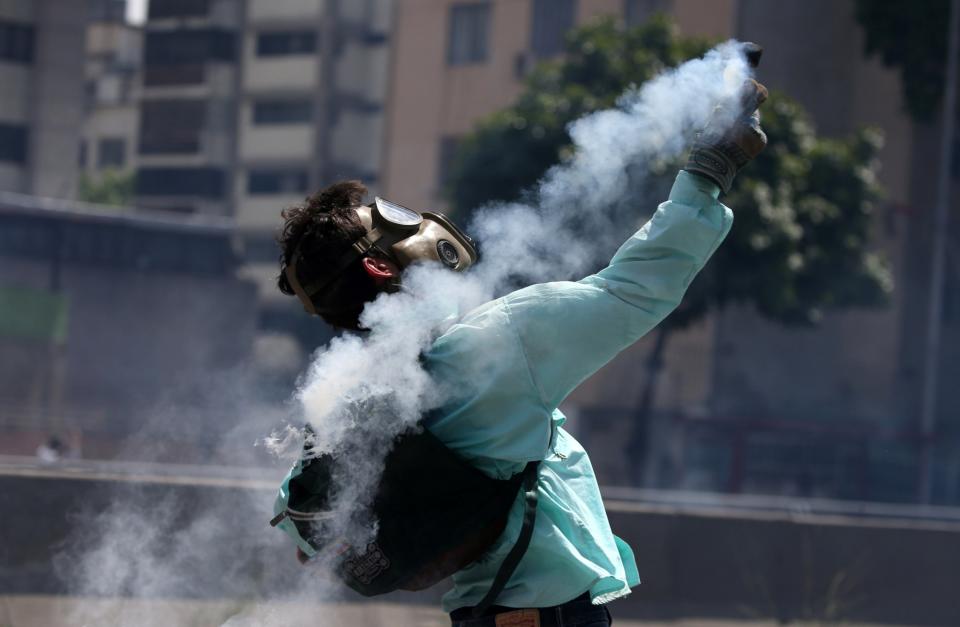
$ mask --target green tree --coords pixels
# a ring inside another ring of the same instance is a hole
[[[98,180],[87,174],[82,175],[79,183],[78,200],[94,203],[117,206],[129,206],[133,201],[135,186],[135,176],[134,172],[114,170],[105,170]]]
[[[725,202],[736,209],[736,226],[705,271],[695,280],[681,306],[657,330],[630,448],[636,460],[646,448],[646,432],[663,355],[670,333],[700,319],[711,310],[733,302],[748,303],[765,317],[786,325],[815,325],[825,309],[883,305],[892,285],[884,262],[869,250],[868,243],[873,212],[880,193],[875,175],[881,138],[876,131],[862,130],[844,139],[818,138],[807,115],[797,103],[776,92],[764,107],[763,125],[769,137],[768,149],[742,172]],[[483,121],[464,142],[453,167],[449,195],[456,211],[467,212],[487,202],[517,200],[551,167],[569,156],[572,145],[565,129],[570,122],[591,111],[613,106],[623,90],[708,49],[708,41],[677,37],[670,22],[661,15],[642,26],[624,31],[609,19],[590,24],[570,33],[565,58],[537,66],[515,104]],[[671,178],[679,163],[661,168],[657,175]],[[638,460],[635,478],[643,464]]]
[[[939,109],[942,98],[945,79],[945,61],[947,53],[947,25],[949,21],[949,0],[927,0],[921,4],[890,0],[856,0],[855,16],[865,32],[865,51],[868,55],[877,54],[888,67],[899,68],[905,107],[912,117],[919,121],[931,121]]]

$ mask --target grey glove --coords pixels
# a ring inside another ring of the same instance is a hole
[[[763,85],[751,79],[745,82],[741,102],[741,113],[729,128],[719,128],[718,118],[725,117],[715,115],[699,135],[689,154],[684,170],[704,176],[716,183],[725,194],[729,191],[736,173],[763,150],[767,142],[767,137],[761,128],[758,107],[768,98],[768,91]]]

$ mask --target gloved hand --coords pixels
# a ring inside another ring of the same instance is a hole
[[[684,170],[704,176],[715,182],[725,194],[729,191],[734,177],[739,170],[763,150],[767,142],[767,137],[761,128],[758,107],[768,98],[768,91],[763,85],[751,79],[744,83],[740,105],[741,109],[734,123],[727,128],[721,127],[720,120],[728,117],[717,112],[699,135],[689,154]]]

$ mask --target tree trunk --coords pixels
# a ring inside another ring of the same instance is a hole
[[[652,417],[657,387],[663,364],[663,356],[670,332],[669,326],[662,324],[656,329],[655,343],[648,357],[646,367],[646,378],[631,428],[627,446],[625,451],[630,482],[635,486],[644,487],[647,459],[650,454],[650,439],[653,425]]]

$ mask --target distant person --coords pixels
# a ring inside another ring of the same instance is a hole
[[[732,225],[732,211],[718,201],[719,193],[728,191],[735,174],[767,145],[755,110],[766,98],[766,88],[752,80],[745,89],[743,116],[728,130],[706,127],[669,194],[648,223],[624,243],[606,268],[579,281],[538,284],[515,291],[467,313],[422,354],[422,364],[438,386],[459,392],[421,421],[430,435],[493,485],[510,485],[505,528],[469,550],[454,547],[437,559],[454,566],[453,587],[441,602],[455,626],[485,626],[610,625],[607,603],[628,594],[640,582],[632,549],[612,533],[589,457],[577,441],[561,427],[565,419],[557,407],[577,385],[661,322],[680,302],[691,281],[722,242]],[[425,258],[462,271],[476,259],[471,241],[443,216],[416,212],[381,199],[362,206],[365,189],[358,181],[339,182],[311,196],[304,205],[284,212],[280,291],[298,297],[307,311],[342,329],[359,330],[363,306],[382,292],[396,290],[407,264]],[[301,558],[316,554],[330,540],[317,530],[325,513],[319,508],[326,479],[321,473],[303,480],[313,460],[301,460],[284,481],[273,521],[296,540]],[[396,577],[400,588],[424,571],[421,563],[403,570],[405,560],[417,557],[376,543],[364,548],[346,547],[342,569],[358,589],[376,586],[379,577]],[[413,510],[421,506],[456,509],[471,505],[472,492],[444,505],[429,502],[430,490],[446,491],[450,476],[436,476],[425,486],[407,484]],[[426,546],[433,539],[414,532],[405,538],[410,546]],[[453,465],[449,472],[457,477],[469,474]],[[404,477],[385,477],[383,481],[403,484]],[[488,514],[477,505],[475,516]],[[427,468],[433,459],[418,460]]]
[[[58,462],[63,458],[66,452],[66,446],[56,435],[52,435],[47,440],[37,447],[35,455],[42,463],[51,464]]]

